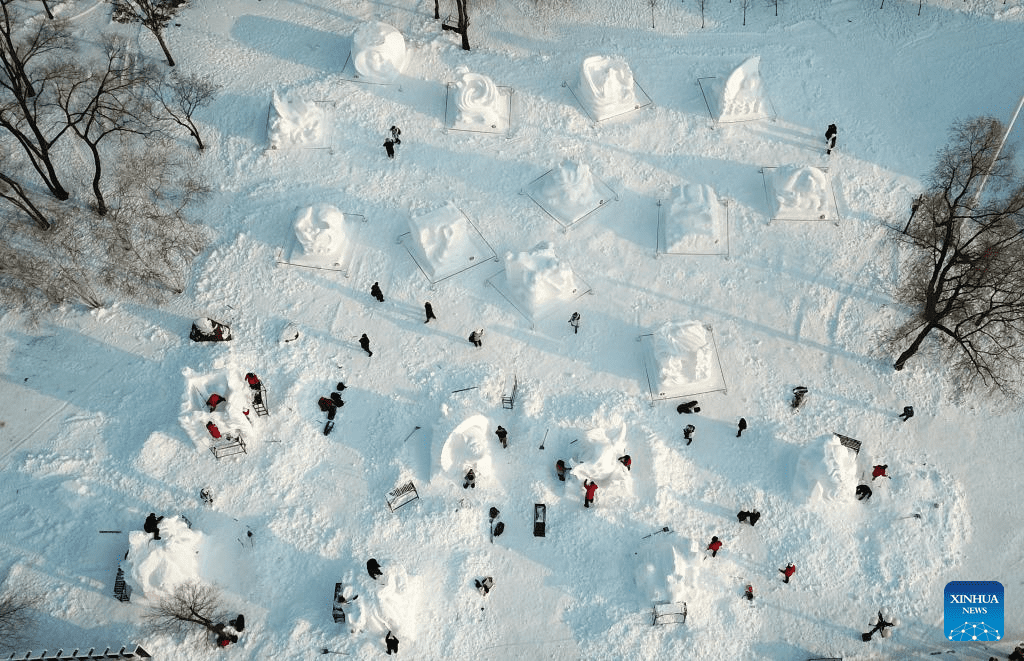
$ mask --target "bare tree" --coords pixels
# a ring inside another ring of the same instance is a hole
[[[705,25],[705,10],[706,0],[699,0],[700,7],[701,13],[701,29],[704,29]]]
[[[770,4],[774,7],[774,12],[776,17],[778,17],[779,0],[769,0]]]
[[[173,593],[158,600],[143,616],[153,633],[166,634],[181,634],[195,627],[202,627],[212,632],[216,631],[216,621],[223,619],[223,608],[220,602],[220,592],[215,588],[196,581],[190,581],[177,586]]]
[[[151,81],[150,86],[154,96],[170,120],[184,128],[196,140],[199,151],[205,148],[198,129],[193,120],[194,111],[208,106],[222,87],[207,76],[191,73],[183,75],[172,74],[167,81]]]
[[[752,0],[740,0],[740,4],[743,12],[743,20],[742,25],[745,26],[745,24],[747,9],[751,6]]]
[[[173,158],[173,145],[151,142],[135,150],[122,152],[113,178],[112,203],[108,217],[95,221],[95,236],[106,252],[100,274],[105,285],[135,299],[151,301],[178,294],[184,290],[193,260],[208,244],[209,236],[205,227],[191,222],[186,213],[210,191],[200,180],[191,164]]]
[[[470,23],[468,12],[467,0],[456,0],[457,11],[458,15],[457,24],[453,26],[446,23],[442,23],[442,29],[447,30],[454,31],[462,36],[462,49],[469,51],[470,47],[468,35],[468,28]]]
[[[51,228],[51,223],[43,212],[39,209],[29,193],[12,177],[0,172],[0,198],[12,205],[28,216],[40,229],[47,230]]]
[[[28,637],[37,615],[36,611],[43,603],[42,595],[36,590],[26,585],[8,586],[5,593],[0,598],[0,648],[13,649],[20,647],[28,643]]]
[[[1002,148],[1003,124],[993,117],[980,117],[954,123],[949,144],[941,150],[917,210],[903,232],[895,235],[913,251],[897,297],[914,310],[914,316],[892,333],[891,348],[905,347],[893,366],[900,371],[934,331],[941,356],[964,381],[977,382],[1008,395],[1018,389],[1024,354],[1024,251],[1024,187],[1013,166],[1013,151]]]
[[[47,84],[58,74],[59,66],[47,66],[49,56],[60,55],[64,60],[73,49],[66,21],[27,21],[9,7],[11,0],[0,0],[0,126],[16,140],[29,158],[31,164],[52,194],[59,200],[66,200],[69,196],[59,179],[51,157],[51,150],[65,129],[44,130],[43,125],[47,124],[45,94]],[[20,28],[25,28],[24,34],[17,34]]]
[[[66,124],[89,148],[93,161],[92,187],[99,215],[106,215],[108,207],[101,187],[102,167],[101,142],[110,136],[130,134],[147,135],[155,131],[151,124],[151,110],[144,101],[144,91],[156,75],[152,68],[132,66],[127,60],[125,44],[119,39],[104,39],[105,61],[89,69],[76,65],[67,65],[63,76],[55,80],[56,103],[63,113]]]
[[[152,33],[157,40],[165,56],[167,63],[171,67],[175,66],[175,62],[166,44],[164,37],[164,31],[172,18],[185,0],[111,0],[114,7],[113,12],[113,19],[120,22],[132,22],[140,24]]]

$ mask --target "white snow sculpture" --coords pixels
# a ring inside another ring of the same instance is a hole
[[[599,483],[603,487],[612,482],[628,479],[629,472],[623,464],[618,461],[619,457],[627,454],[625,442],[626,426],[623,422],[617,438],[609,438],[605,430],[601,428],[590,429],[576,444],[572,460],[575,465],[571,468],[571,473],[581,481],[588,479]]]
[[[759,70],[759,56],[754,56],[747,60],[730,74],[728,78],[718,88],[716,97],[718,120],[723,122],[738,121],[768,117],[772,114]]]
[[[685,389],[694,392],[714,378],[715,353],[710,333],[704,325],[697,321],[665,322],[653,333],[652,348],[657,368],[657,384],[660,392],[670,392]]]
[[[275,90],[273,94],[270,120],[268,127],[268,135],[272,149],[296,147],[306,147],[317,146],[323,142],[326,131],[325,110],[314,102],[288,97],[281,98]]]
[[[595,178],[589,166],[565,159],[549,176],[544,178],[538,192],[539,201],[546,210],[565,224],[571,224],[600,205],[603,201]]]
[[[452,202],[447,202],[444,206],[419,216],[411,217],[410,222],[413,247],[417,252],[421,266],[432,281],[475,263],[477,250],[472,238],[473,230],[465,216]]]
[[[700,564],[703,556],[691,539],[690,549],[683,549],[678,541],[673,543],[669,537],[659,539],[655,538],[640,554],[636,569],[636,583],[642,593],[649,601],[657,603],[671,603],[685,601],[688,589],[698,585]]]
[[[496,441],[489,441],[491,421],[484,415],[473,415],[462,422],[450,433],[443,446],[440,455],[440,463],[441,471],[453,480],[461,484],[467,471],[471,468],[475,471],[478,483],[493,475],[491,449]]]
[[[401,33],[391,25],[379,22],[369,22],[362,25],[354,34],[351,55],[356,72],[368,81],[378,83],[391,83],[398,77],[406,64],[407,56],[405,40]]]
[[[856,453],[842,445],[838,436],[833,435],[823,442],[813,440],[801,452],[794,467],[793,484],[793,495],[799,502],[846,502],[854,500],[857,483],[857,468]]]
[[[325,261],[331,261],[339,256],[345,247],[345,222],[344,214],[334,206],[329,204],[318,204],[300,209],[294,223],[295,234],[304,257]]]
[[[426,593],[427,588],[419,578],[409,575],[401,565],[387,563],[384,567],[383,577],[379,580],[384,583],[362,580],[363,588],[356,599],[348,603],[345,608],[350,629],[354,632],[374,632],[383,636],[386,631],[391,630],[401,642],[417,640],[419,631],[420,609],[419,596]]]
[[[622,58],[603,56],[592,56],[584,59],[575,91],[580,102],[597,121],[635,109],[637,105],[633,76],[628,64]]]
[[[528,252],[510,253],[505,254],[506,279],[511,294],[521,303],[529,316],[534,317],[545,308],[553,304],[575,300],[582,292],[583,287],[570,266],[559,258],[549,243],[543,241]]]
[[[776,168],[772,175],[772,183],[775,207],[773,217],[800,220],[821,220],[830,216],[829,198],[830,194],[830,186],[825,172],[817,167],[792,165]]]
[[[688,183],[674,188],[665,214],[664,225],[665,251],[670,252],[686,252],[711,249],[724,242],[726,217],[724,209],[715,192],[710,186]]]
[[[136,590],[140,590],[147,597],[158,597],[172,593],[178,585],[200,577],[198,552],[204,536],[199,532],[191,530],[180,516],[165,518],[158,523],[161,540],[154,540],[152,534],[139,530],[129,532],[129,553],[122,565],[125,572],[125,580]]]
[[[465,67],[459,67],[457,71],[458,79],[455,84],[457,92],[456,97],[456,106],[459,112],[455,122],[468,126],[497,127],[502,121],[502,98],[497,87],[491,79],[485,75],[472,73]]]

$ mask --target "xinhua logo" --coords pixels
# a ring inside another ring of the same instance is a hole
[[[1004,590],[1002,584],[996,581],[953,581],[946,584],[944,595],[944,624],[946,638],[951,641],[999,641],[1004,633]]]

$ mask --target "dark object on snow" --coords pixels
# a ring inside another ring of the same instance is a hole
[[[894,618],[894,622],[889,622],[884,619],[881,611],[879,611],[877,615],[877,621],[873,620],[872,624],[874,625],[870,631],[862,634],[862,640],[866,642],[870,641],[874,633],[878,632],[884,639],[891,635],[890,629],[895,626],[899,622]]]
[[[738,521],[741,523],[748,523],[753,527],[762,515],[756,510],[754,511],[740,511],[737,515]]]
[[[748,601],[752,601],[754,598],[753,587],[749,583],[745,588],[744,596]]]
[[[571,316],[568,323],[572,326],[574,330],[574,334],[577,334],[580,326],[581,317],[578,312],[574,312]]]
[[[492,577],[489,576],[482,579],[475,579],[475,585],[477,589],[482,595],[486,596],[493,586],[494,581]]]
[[[496,507],[491,507],[489,510],[489,516],[492,521],[499,516],[500,512]]]
[[[534,528],[533,533],[535,537],[544,537],[546,534],[546,504],[536,503],[534,506]]]
[[[330,397],[331,402],[337,407],[343,407],[346,403],[343,401],[339,392],[333,392]]]
[[[344,382],[339,381],[336,385],[335,391],[342,392],[346,389],[346,386]]]
[[[741,417],[738,424],[738,430],[736,436],[741,437],[743,431],[747,429],[747,423],[745,419]]]
[[[243,632],[245,628],[245,622],[243,614],[238,614],[236,618],[228,622],[228,625],[234,628],[239,633]]]
[[[190,339],[195,342],[203,342],[228,341],[232,339],[230,327],[225,324],[204,317],[195,320],[192,325],[190,335]]]
[[[370,343],[368,336],[364,333],[360,338],[359,343],[362,349],[367,353],[370,358],[373,354],[369,347]]]
[[[859,500],[869,500],[872,494],[872,491],[868,485],[864,484],[861,484],[856,487],[856,498]]]
[[[496,537],[500,536],[503,532],[505,528],[505,523],[499,521],[493,526],[492,533],[492,537]]]
[[[261,380],[254,373],[250,372],[245,375],[245,379],[250,388],[255,391],[260,391],[262,387]]]
[[[910,418],[914,416],[914,410],[912,406],[905,406],[902,413],[898,416],[904,423]]]
[[[159,540],[160,539],[158,523],[163,520],[164,516],[157,517],[154,513],[150,513],[146,519],[143,528],[145,532],[154,534],[154,540]]]
[[[482,338],[484,334],[484,330],[482,329],[472,331],[468,338],[469,342],[471,342],[474,346],[478,347],[482,347]]]
[[[390,655],[393,653],[397,655],[398,651],[399,640],[394,635],[391,631],[388,631],[385,638],[385,642],[387,647],[387,654]]]
[[[390,132],[395,145],[401,144],[401,138],[400,140],[401,131],[398,127],[394,125],[390,127]]]
[[[386,151],[388,159],[394,159],[395,153],[394,147],[395,143],[392,139],[387,139],[383,145]]]
[[[713,536],[706,550],[710,550],[712,553],[712,557],[716,557],[718,550],[720,550],[722,546],[722,542],[717,536]]]
[[[381,289],[378,282],[374,282],[371,288],[371,295],[379,302],[384,302],[384,297]]]
[[[475,472],[471,469],[466,472],[463,488],[475,488],[476,484],[475,483],[476,477]]]
[[[631,470],[631,458],[628,454],[618,458],[618,461],[624,465],[628,469],[626,470]]]
[[[221,433],[216,425],[212,421],[208,421],[206,426],[211,436],[215,439],[221,439]]]
[[[585,502],[584,504],[585,508],[589,508],[594,499],[596,491],[599,487],[595,482],[585,479],[583,485],[585,489]]]
[[[321,397],[318,401],[318,406],[321,411],[329,413],[331,410],[336,408],[336,406],[331,398],[325,397]]]
[[[333,421],[335,419],[337,411],[337,407],[332,406],[328,411],[327,414],[327,418],[329,421]]]
[[[380,565],[376,559],[372,558],[367,561],[366,566],[370,578],[375,580],[382,575],[382,571]]]
[[[496,434],[503,448],[507,448],[507,431],[503,427],[499,425],[495,431],[495,435]]]
[[[203,501],[206,505],[212,506],[213,502],[213,496],[212,491],[207,487],[203,487],[200,492],[200,496]]]
[[[701,409],[700,408],[697,401],[695,400],[688,402],[684,403],[677,406],[677,413],[681,414],[685,413],[690,414],[695,413],[699,413]]]
[[[826,154],[830,154],[832,149],[835,147],[837,135],[837,128],[835,124],[830,124],[825,132],[826,150]]]
[[[803,386],[798,386],[793,388],[793,398],[791,404],[792,408],[797,409],[802,405],[804,399],[808,392],[807,388]]]
[[[784,574],[784,580],[783,582],[788,584],[791,577],[796,572],[796,568],[793,563],[789,563],[785,569],[779,569],[780,573]]]
[[[344,605],[358,598],[358,594],[350,600],[345,598],[344,593],[344,584],[340,582],[335,584],[333,604],[332,607],[332,617],[335,622],[346,622],[346,615],[343,608]]]
[[[429,323],[430,320],[435,320],[437,319],[434,313],[432,306],[430,302],[425,302],[424,306],[426,318],[426,321],[423,323]]]
[[[684,427],[683,432],[683,438],[687,441],[686,445],[688,445],[692,442],[693,438],[693,434],[695,431],[695,425],[689,424]]]
[[[566,466],[564,460],[558,459],[555,464],[556,470],[556,474],[559,480],[564,482],[565,478]]]
[[[237,643],[238,637],[236,633],[228,630],[228,626],[223,623],[218,623],[212,630],[217,634],[216,643],[219,647],[225,647],[232,643]]]
[[[1015,647],[1015,648],[1008,657],[1009,661],[1024,661],[1024,643],[1023,643]]]
[[[222,396],[216,393],[211,394],[206,403],[209,408],[209,412],[213,412],[220,403],[226,401]]]
[[[873,467],[872,476],[872,480],[878,477],[884,477],[888,478],[891,477],[887,475],[886,470],[888,466],[886,465],[877,465]]]

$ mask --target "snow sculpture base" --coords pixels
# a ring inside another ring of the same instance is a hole
[[[410,218],[411,231],[398,237],[398,242],[402,244],[415,262],[420,270],[432,285],[490,260],[497,260],[497,254],[464,212],[450,202],[438,209]]]
[[[645,373],[652,402],[713,392],[728,392],[711,326],[695,321],[680,322],[665,322],[652,333],[640,336]]]
[[[535,246],[530,252],[507,253],[504,259],[506,268],[485,281],[490,285],[533,325],[540,318],[546,317],[559,310],[563,311],[567,318],[571,311],[569,304],[592,291],[591,287],[576,274],[568,263],[560,259],[550,244],[545,242]]]
[[[256,411],[252,409],[252,391],[242,378],[243,370],[220,367],[207,373],[200,373],[188,368],[183,369],[185,384],[178,422],[199,449],[211,450],[220,443],[225,442],[226,437],[242,435],[247,443],[259,437],[259,426],[249,423],[257,417]],[[209,397],[215,393],[226,399],[212,413],[206,403]],[[222,434],[222,439],[214,439],[205,425],[212,421]],[[247,418],[244,411],[250,411]]]
[[[482,114],[467,113],[460,111],[459,98],[465,93],[458,86],[460,81],[447,83],[446,89],[445,112],[445,128],[450,131],[460,131],[495,134],[507,136],[511,128],[512,116],[512,99],[514,92],[513,88],[505,86],[495,86],[497,98],[493,100],[493,113],[486,117]]]
[[[706,185],[686,184],[674,189],[670,198],[659,202],[659,214],[657,248],[658,254],[697,255],[729,255],[729,211],[727,202],[719,199],[712,188]]]
[[[529,183],[523,190],[544,212],[561,225],[564,232],[618,198],[617,194],[591,171],[589,166],[567,160]]]
[[[734,70],[727,78],[709,77],[697,78],[711,118],[717,123],[732,123],[772,118],[776,118],[776,113],[765,88],[759,70],[759,57],[755,55]]]
[[[337,107],[334,101],[308,101],[289,96],[282,97],[275,91],[269,106],[266,131],[269,145],[271,150],[304,149],[333,149],[333,124],[328,115],[328,110]]]
[[[351,81],[382,85],[390,85],[396,83],[408,60],[405,39],[395,27],[379,22],[369,22],[359,27],[353,36],[351,49],[342,70],[342,76]]]
[[[341,212],[336,206],[329,204],[319,204],[311,206],[296,208],[282,249],[277,250],[276,264],[329,271],[337,271],[347,277],[353,258],[358,238],[367,221],[365,216]]]
[[[563,87],[568,88],[586,115],[595,122],[600,122],[632,113],[652,104],[651,99],[635,80],[628,64],[622,58],[602,56],[590,56],[583,61],[577,81],[573,85],[563,81]]]
[[[762,172],[769,214],[769,223],[773,220],[794,221],[829,221],[839,224],[840,217],[828,169],[811,166],[792,166],[762,167]]]

